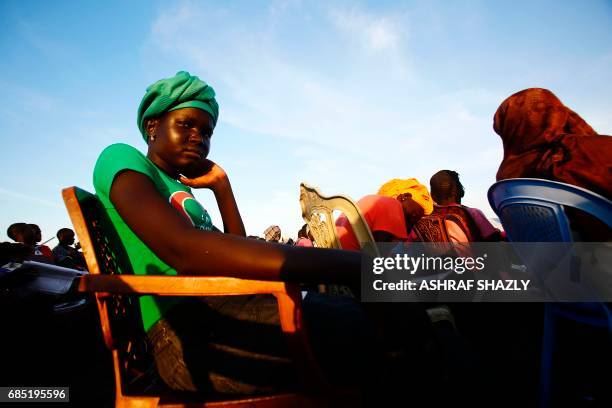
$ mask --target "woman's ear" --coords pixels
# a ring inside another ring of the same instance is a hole
[[[148,137],[147,138],[147,142],[155,141],[156,137],[156,133],[158,125],[158,119],[148,119],[145,125],[145,129]]]

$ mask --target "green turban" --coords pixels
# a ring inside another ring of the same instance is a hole
[[[180,71],[173,77],[160,80],[148,87],[138,109],[137,124],[142,135],[145,141],[148,139],[145,127],[147,119],[158,117],[166,112],[189,107],[198,108],[210,114],[213,119],[214,125],[216,125],[219,112],[219,108],[215,98],[215,93],[212,87],[207,84],[196,76],[191,76],[188,72]]]

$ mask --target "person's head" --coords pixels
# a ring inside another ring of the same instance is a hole
[[[269,227],[264,231],[265,240],[269,242],[279,242],[281,238],[281,231],[279,226],[274,225]]]
[[[308,233],[308,225],[306,224],[304,224],[298,232],[297,236],[299,237],[297,238],[309,238]]]
[[[399,195],[395,198],[402,204],[402,207],[406,224],[407,230],[409,230],[425,215],[425,211],[423,207],[417,202],[413,199],[411,193],[406,192]]]
[[[42,234],[41,230],[39,226],[35,224],[28,224],[33,231],[34,237],[35,242],[37,243],[41,241],[42,239]]]
[[[219,112],[214,90],[207,84],[195,76],[191,76],[188,72],[181,71],[173,77],[160,80],[149,87],[141,102],[138,112],[137,123],[143,137],[148,145],[148,157],[161,168],[172,176],[183,174],[187,176],[197,173],[203,161],[208,155],[210,147],[210,139],[217,121]]]
[[[595,131],[577,114],[562,103],[551,91],[541,88],[529,88],[513,94],[501,103],[495,114],[493,127],[496,133],[502,138],[504,149],[504,157],[526,151],[542,145],[555,142],[561,134],[598,135]]]
[[[58,230],[56,235],[58,240],[61,245],[70,245],[74,244],[75,240],[75,235],[74,231],[68,228],[63,228],[59,230]]]
[[[433,175],[430,180],[430,189],[433,200],[439,205],[460,204],[461,200],[464,195],[464,188],[460,181],[458,172],[450,170],[441,170]]]
[[[23,243],[27,245],[33,245],[36,243],[35,238],[36,238],[35,233],[33,229],[29,224],[23,223],[14,223],[8,227],[7,232],[7,236],[17,242]]]
[[[420,184],[417,179],[413,178],[407,179],[392,179],[381,186],[377,194],[389,197],[395,198],[402,204],[407,230],[410,230],[415,223],[422,217],[430,214],[433,210],[433,202],[432,198],[424,185]]]

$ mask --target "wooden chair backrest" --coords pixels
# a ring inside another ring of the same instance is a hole
[[[122,275],[133,274],[127,254],[115,229],[97,197],[90,193],[77,187],[70,187],[62,191],[63,198],[83,251],[90,274]],[[122,365],[123,387],[138,382],[139,377],[136,373],[141,374],[153,366],[152,358],[148,355],[146,342],[141,317],[138,297],[131,295],[109,295],[102,293],[95,293],[105,344],[110,350],[117,353]]]
[[[308,344],[302,324],[299,287],[281,282],[255,281],[231,278],[211,277],[171,277],[181,282],[173,288],[184,296],[205,295],[233,295],[247,293],[271,293],[277,298],[281,325],[284,332],[290,334],[288,342],[305,388],[326,392],[322,396],[299,393],[283,393],[274,395],[218,401],[202,401],[200,397],[168,394],[168,390],[156,378],[152,359],[147,351],[137,295],[110,295],[104,292],[95,292],[105,343],[112,353],[115,373],[116,407],[130,407],[187,406],[211,408],[277,408],[294,406],[313,407],[318,406],[329,397],[330,389],[321,372]],[[133,275],[126,252],[99,199],[94,195],[76,187],[63,189],[62,195],[81,245],[91,275]],[[156,293],[161,286],[167,289],[168,284],[156,284],[156,278],[170,277],[132,276],[132,278],[143,278],[149,281],[149,285],[140,284],[140,291],[134,289],[128,284],[108,284],[117,293]],[[340,403],[344,398],[352,406],[359,393],[341,393]],[[97,285],[95,276],[91,276],[81,287],[89,290]],[[201,280],[206,280],[206,290],[201,284]],[[168,296],[171,289],[162,291]]]
[[[435,205],[432,214],[422,217],[416,224],[413,229],[419,241],[430,243],[438,253],[454,252],[453,248],[450,243],[449,235],[445,221],[452,221],[458,225],[465,234],[469,242],[482,241],[482,238],[476,225],[468,211],[464,207],[458,206],[441,206]]]

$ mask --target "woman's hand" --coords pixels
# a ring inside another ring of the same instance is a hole
[[[180,176],[179,181],[185,185],[194,188],[209,188],[215,192],[221,188],[226,187],[228,183],[227,173],[219,165],[208,159],[204,159],[197,169],[184,176]]]
[[[213,191],[220,211],[224,226],[224,232],[242,236],[246,236],[244,225],[235,200],[229,179],[226,172],[219,166],[210,160],[205,159],[195,168],[179,178],[179,181],[185,185],[194,188],[208,188]]]

